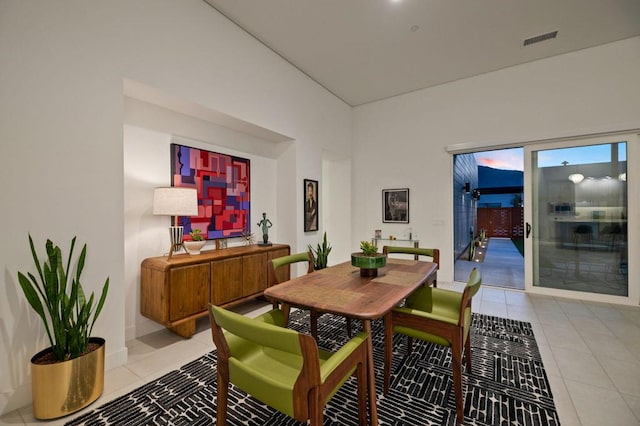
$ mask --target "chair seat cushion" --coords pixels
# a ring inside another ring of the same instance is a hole
[[[293,407],[293,388],[301,369],[302,363],[302,357],[290,353],[268,348],[253,346],[244,346],[241,355],[229,358],[229,372],[231,382],[244,391],[251,394],[257,399],[290,416],[294,416]]]
[[[454,325],[458,325],[459,319],[459,310],[462,297],[462,293],[430,287],[421,287],[413,293],[407,299],[406,306],[394,309],[394,311],[403,313]],[[394,326],[394,332],[402,334],[418,339],[431,342],[443,346],[450,346],[450,342],[444,338],[439,336],[409,327],[401,326]]]
[[[412,328],[400,326],[395,326],[393,330],[395,334],[396,333],[402,334],[417,339],[434,343],[435,344],[443,346],[450,346],[450,342],[447,340],[439,336],[417,330]]]
[[[245,341],[242,347],[242,351],[229,359],[229,371],[231,382],[241,389],[268,405],[294,418],[293,405],[293,389],[303,364],[303,357],[297,355],[271,348],[255,345]],[[344,345],[338,352],[334,353],[322,350],[318,351],[321,376],[322,381],[359,345],[364,344],[367,334],[360,333]],[[349,377],[354,370],[350,371],[330,395],[332,396]],[[229,336],[239,340],[238,336]]]
[[[244,391],[251,394],[257,399],[283,412],[288,415],[293,416],[293,387],[299,375],[302,363],[302,356],[292,353],[258,345],[231,333],[225,332],[226,340],[234,355],[229,360],[229,372],[231,382]],[[286,325],[281,310],[272,310],[254,318],[254,320],[282,327]]]
[[[418,330],[410,327],[398,326],[393,326],[394,333],[398,333],[444,346],[450,346],[450,342],[442,337]],[[454,322],[450,318],[429,314],[419,310],[404,308],[397,308],[393,311],[401,312],[417,316],[431,319],[455,325],[459,322],[457,317]],[[463,340],[466,341],[469,332],[471,321],[471,310],[467,308],[465,311],[464,316],[465,321],[463,327]]]
[[[438,288],[428,287],[421,287],[408,297],[405,306],[411,309],[423,312],[424,315],[431,316],[435,319],[453,324],[457,324],[459,319],[460,305],[462,301],[462,293]]]

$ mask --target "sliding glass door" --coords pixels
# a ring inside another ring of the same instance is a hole
[[[627,174],[629,137],[612,137],[529,146],[524,150],[527,165],[525,186],[529,189],[526,204],[526,260],[527,290],[569,295],[573,292],[629,298],[629,196]]]

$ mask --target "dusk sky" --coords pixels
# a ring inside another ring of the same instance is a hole
[[[570,164],[582,164],[608,162],[611,161],[611,144],[601,144],[588,146],[557,149],[539,151],[537,167],[547,167],[560,166],[564,160]],[[523,171],[524,153],[524,148],[513,148],[511,149],[498,150],[479,152],[474,154],[477,164],[483,166],[506,170],[516,170]],[[619,145],[618,157],[619,161],[626,161],[626,142]]]
[[[513,149],[508,149],[480,152],[474,154],[478,165],[499,169],[508,170],[516,170],[523,171],[524,152],[523,148],[511,148]]]

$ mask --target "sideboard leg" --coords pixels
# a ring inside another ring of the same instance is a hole
[[[173,326],[166,327],[173,332],[185,338],[191,338],[195,334],[196,328],[196,319],[193,320],[185,321]]]

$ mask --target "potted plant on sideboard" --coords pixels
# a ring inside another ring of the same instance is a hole
[[[205,245],[206,241],[201,233],[201,229],[195,228],[188,233],[191,237],[191,240],[185,240],[184,243],[186,251],[191,255],[195,255],[200,254],[202,247]]]
[[[384,267],[386,264],[386,255],[382,253],[378,253],[378,247],[366,241],[361,241],[360,247],[361,252],[352,253],[351,260],[352,265],[360,268],[360,275],[364,277],[376,277],[378,272],[378,268]]]
[[[29,243],[37,274],[17,272],[19,283],[28,302],[33,309],[41,318],[51,346],[39,352],[31,358],[32,395],[34,416],[39,419],[51,419],[64,416],[78,411],[93,402],[102,394],[104,387],[104,365],[105,339],[91,336],[92,330],[105,302],[109,285],[109,278],[105,280],[100,298],[96,304],[93,292],[87,299],[80,281],[85,262],[87,247],[85,243],[75,264],[75,276],[71,270],[73,253],[76,237],[72,238],[69,256],[64,266],[61,248],[53,244],[51,240],[46,241],[46,260],[41,264],[30,234]]]

